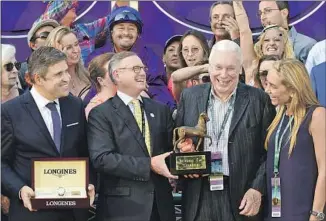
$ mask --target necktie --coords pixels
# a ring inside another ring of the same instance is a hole
[[[60,153],[61,135],[61,121],[60,116],[55,105],[57,104],[55,102],[51,102],[46,105],[47,108],[50,109],[51,113],[52,120],[53,126],[53,139],[57,149]]]
[[[144,136],[146,145],[149,155],[151,155],[151,150],[150,137],[150,133],[149,128],[148,121],[145,120],[145,116],[143,119],[142,114],[142,113],[139,100],[132,100],[132,103],[134,107],[134,116],[138,125],[139,129],[140,127],[141,132],[143,132],[142,129],[143,123],[142,121],[144,118],[145,122],[145,134],[142,135]]]

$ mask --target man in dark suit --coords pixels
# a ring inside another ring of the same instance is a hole
[[[85,117],[82,101],[79,99],[69,95],[69,87],[70,77],[66,60],[66,55],[58,50],[51,47],[42,47],[32,53],[29,61],[28,68],[33,78],[33,86],[30,92],[27,92],[23,95],[5,103],[1,108],[1,139],[2,143],[1,150],[1,159],[2,185],[10,194],[11,203],[10,207],[9,220],[14,221],[64,221],[87,220],[87,210],[67,210],[62,209],[52,210],[42,210],[36,211],[32,209],[31,198],[35,195],[34,191],[31,187],[31,167],[33,158],[85,157],[89,156],[87,147]],[[89,185],[88,192],[92,203],[95,194],[93,185]]]
[[[141,92],[146,89],[146,68],[139,57],[134,52],[121,52],[114,55],[109,62],[109,74],[112,80],[117,86],[117,94],[104,103],[94,108],[90,113],[88,120],[88,140],[91,162],[100,174],[100,181],[99,202],[97,214],[98,220],[105,221],[170,221],[175,220],[173,204],[172,191],[168,178],[178,178],[170,174],[164,159],[171,154],[172,146],[172,132],[173,126],[171,114],[168,107],[150,99],[140,96]]]
[[[210,120],[207,124],[207,134],[213,138],[211,147],[208,142],[204,142],[203,149],[215,153],[220,153],[223,167],[223,190],[210,190],[214,183],[210,181],[212,177],[200,177],[196,174],[187,176],[183,183],[183,217],[185,221],[200,221],[205,220],[226,221],[263,220],[259,213],[261,205],[261,199],[265,192],[265,166],[266,152],[264,148],[264,141],[267,128],[275,116],[275,109],[271,104],[267,95],[261,90],[239,83],[238,76],[241,71],[242,58],[241,50],[237,44],[229,40],[222,40],[215,44],[212,49],[209,60],[209,71],[212,84],[206,84],[187,89],[183,91],[178,109],[176,126],[196,126],[199,115],[203,112],[207,113]],[[191,152],[196,141],[188,139],[179,145],[181,152]]]
[[[312,68],[310,76],[312,82],[312,86],[317,98],[321,105],[324,105],[322,106],[326,107],[326,88],[325,90],[326,84],[326,62],[324,62]]]

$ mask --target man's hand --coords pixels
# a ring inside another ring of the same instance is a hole
[[[95,198],[95,188],[93,184],[89,184],[88,187],[88,195],[90,199],[90,206],[92,206],[94,202]]]
[[[254,216],[258,214],[261,204],[261,197],[262,197],[261,193],[256,190],[251,188],[245,194],[241,202],[241,204],[239,208],[241,210],[240,215],[250,216]]]
[[[182,153],[186,153],[195,152],[195,147],[192,140],[193,139],[187,138],[185,140],[179,143],[178,142],[177,148],[180,149],[181,154]],[[201,177],[197,174],[191,174],[187,175],[184,175],[185,178],[197,178]]]
[[[170,156],[171,153],[174,153],[172,152],[166,152],[166,153],[155,156],[151,158],[151,169],[156,173],[170,179],[178,179],[178,176],[175,176],[171,174],[165,162],[166,157]]]
[[[226,18],[226,19],[222,21],[222,27],[225,28],[228,33],[229,33],[232,40],[238,39],[240,36],[239,28],[237,22],[234,18],[230,17]]]
[[[1,205],[2,211],[4,214],[8,214],[9,212],[10,202],[9,198],[3,195],[1,195]]]
[[[183,141],[178,143],[177,147],[180,151],[182,153],[194,152],[195,150],[195,145],[194,147],[192,139],[188,138]]]
[[[31,198],[35,196],[35,194],[33,190],[32,188],[31,190],[31,188],[27,186],[23,186],[20,190],[20,197],[23,202],[25,209],[26,207],[29,211],[33,212],[34,211],[38,211],[33,209],[32,210],[31,199]]]

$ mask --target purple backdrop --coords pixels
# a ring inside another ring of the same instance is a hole
[[[163,47],[164,43],[171,35],[180,34],[191,28],[195,28],[204,32],[207,38],[211,38],[210,29],[208,20],[209,8],[212,2],[206,1],[196,1],[190,2],[182,1],[173,1],[150,2],[139,2],[139,10],[142,15],[144,23],[144,31],[140,40],[154,51],[157,56],[161,56],[163,52]],[[26,37],[28,30],[33,23],[46,8],[46,4],[42,2],[30,1],[1,1],[2,8],[1,15],[1,37],[2,43],[7,43],[14,44],[18,50],[17,59],[21,61],[25,59],[29,54],[30,50],[27,45]],[[324,39],[326,35],[325,26],[326,17],[325,12],[326,6],[325,2],[315,1],[292,1],[290,4],[290,22],[294,23],[298,31],[314,38],[318,41]],[[79,15],[88,10],[86,14],[80,18],[77,22],[90,22],[97,18],[105,16],[110,13],[111,2],[105,1],[99,1],[94,3],[89,1],[84,1],[79,4],[77,14]],[[256,32],[260,31],[260,23],[256,15],[258,8],[258,2],[245,2],[245,6],[250,19],[251,28]]]

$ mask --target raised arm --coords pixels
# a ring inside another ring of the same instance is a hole
[[[247,83],[253,79],[253,76],[250,70],[253,62],[256,58],[256,55],[254,49],[254,44],[252,36],[252,32],[250,28],[249,21],[246,11],[243,6],[243,3],[240,1],[234,1],[233,4],[236,20],[238,24],[240,32],[240,46],[242,50],[243,56],[243,66],[245,70],[246,76],[246,83]]]

